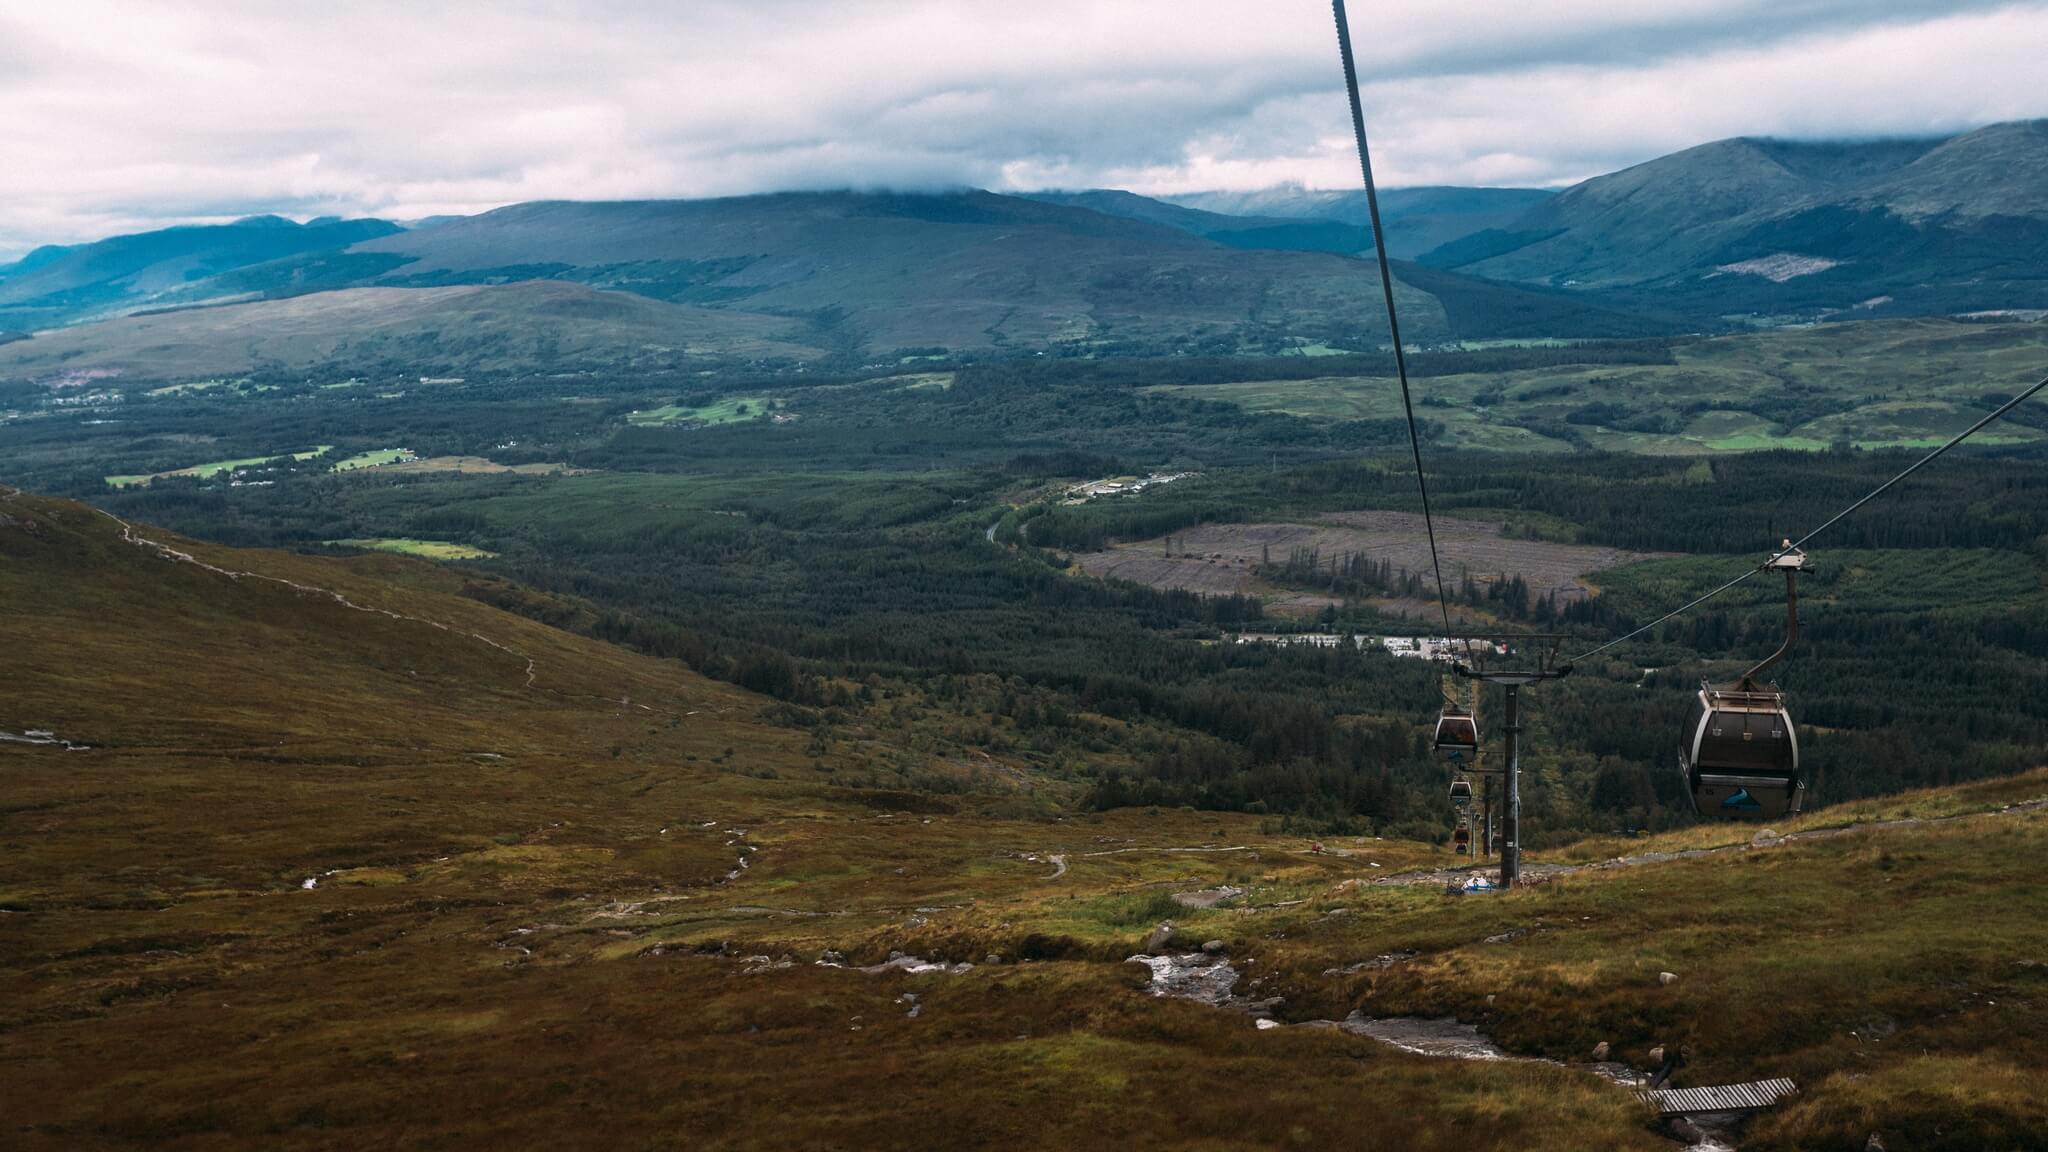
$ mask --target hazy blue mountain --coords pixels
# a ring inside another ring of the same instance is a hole
[[[1506,224],[1553,194],[1540,189],[1435,186],[1386,190],[1379,195],[1390,255],[1410,260],[1461,237]],[[1266,218],[1329,220],[1362,228],[1369,226],[1370,214],[1364,190],[1308,190],[1295,185],[1244,192],[1207,192],[1161,197],[1166,203],[1215,213]]]
[[[397,226],[375,219],[347,220],[328,218],[301,224],[276,216],[261,216],[215,226],[185,226],[115,237],[76,246],[39,248],[19,262],[0,270],[0,328],[28,329],[189,299],[221,296],[207,281],[242,268],[307,252],[338,251],[355,243],[398,231]]]
[[[1170,226],[1236,248],[1335,252],[1355,255],[1371,248],[1370,227],[1324,218],[1296,218],[1236,215],[1193,208],[1120,190],[1099,189],[1076,192],[1038,192],[1026,194],[1028,198],[1087,209],[1109,215]]]
[[[2048,120],[1995,125],[1947,139],[1804,142],[1741,138],[1707,144],[1584,182],[1530,209],[1504,226],[1462,237],[1421,256],[1423,263],[1502,280],[1623,292],[1700,313],[1829,314],[1846,308],[1870,312],[1936,312],[2048,306]]]
[[[1370,348],[1386,337],[1380,282],[1368,261],[1312,248],[1314,228],[1349,229],[1338,222],[1228,218],[1114,193],[1093,197],[1116,214],[1069,203],[964,191],[929,194],[816,192],[683,201],[529,203],[404,231],[386,224],[347,248],[325,246],[167,283],[152,299],[158,306],[217,301],[200,315],[104,328],[125,364],[174,338],[197,346],[190,363],[241,364],[253,331],[287,321],[293,336],[265,353],[290,363],[344,343],[342,327],[375,318],[380,340],[458,339],[464,329],[500,334],[525,311],[547,305],[546,325],[564,323],[563,298],[527,292],[460,297],[418,333],[398,320],[408,296],[351,297],[349,307],[266,309],[263,304],[368,288],[494,287],[550,280],[687,307],[688,312],[639,309],[611,329],[638,348],[673,324],[676,343],[741,356],[768,340],[821,355],[886,356],[912,350],[1152,354],[1275,351],[1323,343]],[[1406,338],[1417,343],[1489,338],[1634,336],[1670,330],[1583,295],[1512,285],[1404,264],[1396,270]],[[86,355],[96,335],[85,332],[9,350],[24,370]],[[300,237],[315,227],[248,224],[244,232]],[[1303,230],[1301,251],[1266,233]],[[125,281],[87,281],[126,290],[123,301],[145,299]],[[1194,225],[1219,227],[1224,243],[1187,230]],[[208,341],[241,342],[217,357],[204,350]],[[720,316],[730,317],[731,334],[716,332]]]
[[[404,260],[375,274],[376,284],[422,285],[558,278],[681,302],[808,317],[825,342],[877,350],[909,347],[1224,350],[1302,340],[1371,340],[1384,330],[1377,278],[1356,259],[1238,235],[1228,244],[1188,230],[1201,214],[1113,192],[1093,198],[1116,215],[1079,203],[963,191],[937,194],[819,192],[683,201],[526,204],[364,242],[344,255],[349,261]],[[1526,314],[1525,297],[1469,277],[1457,282],[1455,316],[1434,293],[1407,289],[1412,338],[1425,341],[1489,335],[1623,334],[1653,329],[1603,308],[1568,302],[1545,310],[1554,330],[1495,332],[1495,318]]]

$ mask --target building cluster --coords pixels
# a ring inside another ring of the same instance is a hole
[[[1144,477],[1128,476],[1103,479],[1072,486],[1067,491],[1066,504],[1080,504],[1097,497],[1132,494],[1152,486],[1170,483],[1198,476],[1198,472],[1184,471],[1168,473],[1153,473]]]
[[[1343,635],[1330,633],[1241,633],[1234,638],[1238,644],[1263,643],[1333,648],[1348,644],[1362,650],[1378,646],[1391,656],[1448,663],[1466,658],[1468,652],[1504,656],[1510,652],[1506,643],[1436,637],[1389,636],[1378,637],[1362,634]]]

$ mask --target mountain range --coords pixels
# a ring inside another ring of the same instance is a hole
[[[580,307],[615,321],[597,341],[571,336],[572,355],[686,347],[711,357],[882,358],[922,353],[1135,355],[1260,352],[1373,345],[1386,337],[1377,277],[1357,259],[1372,247],[1362,193],[1281,188],[1154,199],[1112,189],[1008,195],[977,191],[784,193],[705,200],[529,203],[404,227],[388,221],[260,217],[39,249],[0,269],[0,373],[25,374],[77,358],[131,360],[175,347],[179,364],[216,371],[368,343],[458,350],[536,308],[530,329],[545,333]],[[2048,308],[2048,120],[1994,125],[1949,138],[1811,143],[1742,137],[1703,145],[1552,193],[1526,189],[1421,188],[1389,191],[1381,199],[1408,340],[1424,345],[1466,340],[1634,336],[1768,320]],[[556,281],[641,302],[596,304],[572,291],[498,291],[528,281]],[[345,289],[377,291],[319,304],[278,304]],[[296,336],[244,340],[282,316]],[[453,297],[400,292],[460,286],[484,290]]]
[[[137,362],[168,348],[192,371],[237,371],[283,347],[310,354],[361,342],[362,330],[337,326],[316,335],[306,325],[360,323],[371,300],[379,304],[379,339],[449,347],[476,334],[444,323],[448,307],[507,317],[543,301],[558,315],[571,294],[503,291],[533,281],[554,281],[592,295],[633,298],[631,336],[612,350],[691,341],[713,355],[760,355],[754,340],[793,341],[792,354],[871,357],[936,352],[1103,352],[1138,353],[1277,351],[1314,341],[1366,347],[1385,339],[1379,280],[1367,263],[1334,251],[1239,247],[1181,227],[1032,198],[960,191],[935,194],[816,192],[687,201],[526,203],[410,229],[364,220],[324,247],[308,235],[282,256],[258,251],[243,234],[320,230],[259,222],[121,238],[0,269],[0,325],[42,334],[0,346],[0,372],[31,373],[82,357]],[[1404,265],[1398,290],[1408,338],[1429,343],[1496,335],[1628,336],[1658,327],[1576,295]],[[484,288],[455,302],[428,296],[442,316],[407,320],[406,290]],[[286,315],[301,339],[256,348],[243,338]],[[344,308],[292,303],[342,290],[378,292]],[[175,266],[155,257],[166,246],[181,253]],[[1208,215],[1158,204],[1165,213]]]

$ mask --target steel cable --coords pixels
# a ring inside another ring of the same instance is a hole
[[[1759,573],[1768,570],[1775,561],[1793,552],[1898,483],[2048,387],[2048,378],[2044,378],[1982,418],[1974,424],[1799,538],[1775,552],[1761,564],[1746,571],[1709,592],[1620,637],[1571,658],[1573,663],[1589,658],[1644,633],[1708,601]]]
[[[1372,233],[1384,295],[1394,355],[1414,461],[1433,570],[1445,632],[1452,632],[1446,593],[1436,539],[1400,331],[1390,267],[1373,176],[1356,71],[1343,0],[1332,0],[1333,9],[1351,117],[1366,192]]]

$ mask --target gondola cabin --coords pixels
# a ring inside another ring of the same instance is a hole
[[[1782,693],[1745,684],[1723,689],[1702,685],[1682,731],[1679,759],[1698,813],[1702,818],[1772,820],[1800,812],[1804,796],[1796,735]]]
[[[1455,706],[1446,706],[1441,714],[1435,731],[1434,746],[1437,754],[1453,764],[1465,765],[1475,762],[1478,749],[1478,737],[1475,722],[1471,714]]]
[[[1468,806],[1471,802],[1473,797],[1472,787],[1469,781],[1461,778],[1453,781],[1450,788],[1450,799],[1453,804],[1460,807]]]

